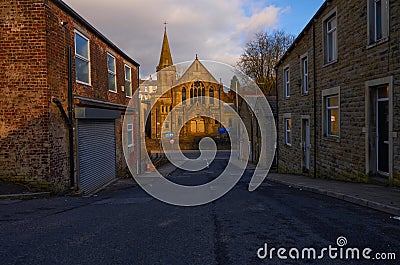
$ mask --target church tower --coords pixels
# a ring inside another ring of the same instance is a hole
[[[173,64],[169,43],[167,35],[166,26],[167,23],[165,21],[164,34],[161,52],[159,63],[159,64],[156,68],[157,73],[158,72],[163,69],[167,67],[172,66]]]
[[[158,66],[156,68],[157,73],[157,77],[158,89],[160,93],[164,93],[170,89],[176,81],[176,70],[174,66],[173,67],[173,62],[168,40],[166,22],[164,24],[164,31],[163,42],[162,44],[160,58]],[[167,93],[170,98],[173,94]]]

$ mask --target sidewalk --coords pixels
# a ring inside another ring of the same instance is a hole
[[[37,192],[31,191],[28,187],[18,184],[13,183],[8,181],[0,180],[0,200],[19,200],[30,199],[48,197],[50,196],[50,192]]]
[[[357,183],[353,183],[331,180],[319,179],[303,176],[271,173],[267,176],[267,180],[289,186],[307,191],[324,195],[339,199],[387,213],[398,216],[400,216],[400,188],[379,186],[380,185]]]

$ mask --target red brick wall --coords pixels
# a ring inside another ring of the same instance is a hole
[[[0,67],[4,72],[0,81],[0,87],[2,94],[0,98],[0,177],[25,182],[30,182],[46,188],[46,183],[50,176],[49,164],[50,164],[48,124],[50,118],[48,114],[49,102],[49,93],[47,85],[46,50],[46,38],[45,9],[44,4],[39,1],[21,1],[12,0],[8,1],[1,1],[0,6],[1,13],[0,28]]]
[[[55,192],[63,192],[69,188],[69,168],[68,135],[67,127],[57,107],[51,101],[53,97],[59,98],[66,112],[68,99],[67,50],[68,46],[72,46],[74,52],[74,26],[81,28],[90,36],[91,70],[92,86],[81,85],[73,81],[73,89],[74,95],[82,96],[104,101],[126,104],[129,100],[121,89],[124,84],[124,62],[132,67],[132,86],[134,91],[138,86],[138,69],[116,51],[112,50],[106,43],[51,1],[23,1],[10,0],[0,2],[1,17],[0,24],[0,60],[1,68],[4,74],[0,80],[1,91],[4,96],[0,97],[0,177],[28,183],[41,189],[50,189]],[[107,51],[111,52],[116,58],[117,64],[117,94],[108,91],[107,82]],[[121,122],[117,119],[117,152],[122,152]],[[122,156],[118,156],[117,167],[119,171],[125,171],[125,162]],[[73,64],[73,78],[75,81],[75,68]],[[61,21],[68,22],[66,26],[61,25]]]
[[[133,65],[101,39],[82,24],[70,16],[63,10],[49,0],[49,5],[47,9],[47,42],[49,77],[49,85],[52,97],[57,97],[63,104],[65,110],[67,111],[67,90],[68,86],[67,71],[67,52],[68,46],[72,46],[72,60],[73,92],[74,96],[78,96],[90,98],[107,102],[112,102],[122,104],[126,104],[130,101],[126,96],[126,92],[121,90],[121,86],[125,86],[124,64],[130,65],[132,72],[132,86],[133,94],[138,86],[138,68]],[[60,188],[64,187],[68,184],[69,170],[68,136],[67,128],[64,121],[60,117],[60,112],[53,103],[50,109],[50,116],[52,120],[50,128],[52,151],[51,155],[52,171],[54,178],[58,180]],[[90,54],[90,73],[91,85],[89,86],[75,82],[74,35],[74,29],[79,30],[89,38]],[[124,157],[122,155],[122,118],[116,121],[116,131],[117,175],[126,175],[126,165]],[[107,51],[109,52],[116,58],[117,76],[117,93],[109,92],[108,87]],[[74,108],[79,101],[74,99]],[[68,23],[64,26],[60,25],[62,21]],[[75,133],[74,138],[76,143],[77,136]],[[74,120],[74,128],[76,125],[76,120]],[[78,164],[75,154],[76,165]]]

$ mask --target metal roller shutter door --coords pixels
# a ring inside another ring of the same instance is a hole
[[[116,143],[115,138],[115,120],[78,120],[78,148],[79,170],[79,188],[86,194],[90,193],[116,178],[116,151],[115,147]]]

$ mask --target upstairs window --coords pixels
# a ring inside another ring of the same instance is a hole
[[[303,56],[301,60],[302,80],[302,94],[307,95],[309,91],[309,86],[308,63],[308,58],[307,56]]]
[[[328,18],[324,20],[324,44],[325,60],[325,64],[331,63],[336,61],[338,57],[338,53],[337,32],[337,19],[336,12],[333,12]]]
[[[127,65],[125,65],[125,82],[126,96],[128,97],[132,97],[132,82],[131,67],[130,67]]]
[[[109,53],[107,53],[108,71],[108,87],[109,91],[116,92],[117,92],[116,83],[116,64],[115,57]]]
[[[284,94],[285,98],[289,98],[290,96],[290,71],[289,67],[286,67],[284,70],[284,75],[283,73],[284,81]]]
[[[89,43],[89,39],[84,36],[84,35],[77,31],[75,31],[75,65],[76,77],[76,81],[85,84],[90,85],[90,60]]]
[[[368,26],[369,44],[373,44],[380,41],[387,39],[389,34],[389,0],[368,0]]]

